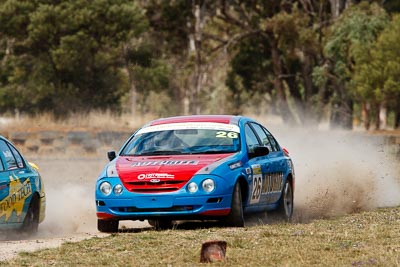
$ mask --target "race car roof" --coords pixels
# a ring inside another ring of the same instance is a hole
[[[212,122],[217,123],[234,124],[238,125],[237,124],[239,120],[240,116],[226,115],[192,115],[188,116],[180,116],[165,118],[158,119],[149,123],[147,126],[151,126],[165,124],[174,123],[195,122]]]

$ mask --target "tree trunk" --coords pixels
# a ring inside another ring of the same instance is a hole
[[[348,130],[352,130],[353,118],[353,101],[349,98],[345,92],[345,88],[343,82],[336,85],[337,94],[338,94],[335,100],[333,100],[332,105],[330,124],[330,128],[339,128]]]
[[[273,82],[274,86],[277,96],[277,108],[282,118],[285,123],[294,124],[295,122],[294,117],[290,110],[288,103],[284,86],[282,82],[281,77],[283,73],[282,68],[279,51],[276,40],[274,38],[272,32],[271,34],[267,34],[271,48],[271,53],[273,65],[274,78]]]
[[[379,111],[379,115],[380,127],[381,129],[385,129],[387,126],[387,108],[385,103],[383,102],[380,107]]]
[[[128,75],[129,88],[130,88],[129,92],[130,96],[129,98],[130,106],[129,104],[130,109],[129,111],[133,118],[137,117],[136,116],[137,106],[137,90],[135,84],[133,72],[130,67],[130,63],[128,57],[128,51],[129,49],[128,44],[124,44],[126,45],[123,45],[123,52],[126,72]]]
[[[315,112],[315,107],[312,101],[312,97],[317,92],[316,88],[314,87],[312,75],[313,70],[313,66],[311,55],[304,53],[304,60],[302,63],[301,67],[303,79],[304,89],[305,89],[304,96],[303,104],[304,108],[304,114],[300,114],[304,116],[303,120],[306,124],[311,125],[315,125],[318,121],[317,114],[323,111],[322,109]]]
[[[396,129],[400,129],[400,104],[397,108],[397,110],[395,112],[394,127]]]
[[[375,106],[375,129],[378,130],[380,129],[380,104],[377,103]]]
[[[194,32],[195,65],[193,81],[192,89],[190,93],[190,112],[193,114],[200,114],[200,93],[202,90],[202,56],[201,52],[203,23],[204,14],[202,14],[202,8],[199,0],[195,0],[193,3],[193,14],[195,19]]]
[[[339,17],[343,10],[347,8],[352,4],[352,0],[329,0],[329,1],[331,5],[331,10],[333,19],[335,19]]]
[[[363,102],[362,105],[361,115],[365,130],[369,130],[370,128],[370,105],[367,103]]]

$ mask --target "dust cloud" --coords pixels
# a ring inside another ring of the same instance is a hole
[[[27,159],[39,165],[39,171],[44,181],[46,196],[46,217],[43,223],[39,224],[39,230],[36,236],[41,238],[70,236],[72,234],[81,233],[98,234],[95,201],[95,183],[98,176],[108,161],[106,155],[103,157],[96,158],[88,157],[77,158],[69,157],[63,157],[57,158],[51,157],[45,158]],[[141,227],[148,226],[147,222],[121,222],[119,227]]]
[[[104,159],[96,158],[38,158],[32,160],[40,167],[39,171],[44,181],[46,196],[46,216],[45,220],[39,227],[39,236],[61,236],[79,232],[88,232],[90,233],[97,232],[94,193],[95,182],[97,177],[106,163],[105,156]]]
[[[381,136],[370,136],[362,133],[320,130],[314,129],[293,129],[281,126],[269,128],[282,146],[288,149],[293,159],[296,173],[295,204],[294,222],[306,222],[312,219],[340,215],[383,207],[400,205],[400,162],[390,153]],[[80,232],[97,233],[94,196],[94,190],[95,180],[108,160],[104,158],[50,159],[38,159],[41,173],[45,181],[47,196],[47,209],[45,222],[40,226],[41,235],[56,235]],[[147,223],[134,222],[133,226],[143,226]],[[132,228],[132,222],[120,222],[126,223]]]
[[[294,222],[305,222],[317,218],[323,218],[382,207],[400,205],[400,161],[387,152],[387,148],[380,137],[375,138],[361,133],[336,132],[312,129],[292,129],[273,125],[268,127],[282,146],[288,149],[293,159],[296,173],[295,200],[295,207]],[[39,231],[36,238],[47,238],[68,236],[78,233],[97,233],[97,220],[95,212],[94,187],[96,179],[107,162],[107,156],[74,158],[64,156],[57,158],[49,155],[45,157],[31,157],[27,156],[28,160],[37,164],[44,181],[47,200],[46,220],[39,226]],[[122,227],[127,223],[128,227],[148,227],[148,222],[121,222]]]
[[[373,136],[363,133],[321,130],[315,129],[295,129],[279,126],[270,129],[281,145],[289,150],[294,162],[296,177],[294,222],[306,222],[311,219],[328,217],[384,207],[400,205],[400,164],[399,159],[389,152],[390,147],[384,144],[383,136]]]

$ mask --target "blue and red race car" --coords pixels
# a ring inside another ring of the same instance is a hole
[[[295,179],[293,163],[286,149],[282,148],[266,128],[252,119],[242,116],[216,115],[192,115],[158,119],[143,126],[129,138],[118,153],[108,152],[110,161],[97,179],[95,194],[99,232],[117,232],[120,220],[146,220],[158,229],[170,228],[175,220],[219,220],[229,226],[240,227],[244,226],[244,214],[274,210],[284,219],[289,220],[293,213],[293,198]]]
[[[36,165],[25,160],[16,148],[5,138],[0,135],[0,230],[18,230],[30,234],[35,233],[38,229],[38,225],[44,220],[46,204],[44,186]]]

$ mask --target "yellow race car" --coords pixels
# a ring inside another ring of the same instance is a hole
[[[0,230],[19,230],[31,234],[37,232],[39,223],[43,221],[45,217],[45,208],[46,206],[45,193],[42,179],[38,171],[38,167],[34,164],[27,161],[10,141],[0,135]]]

